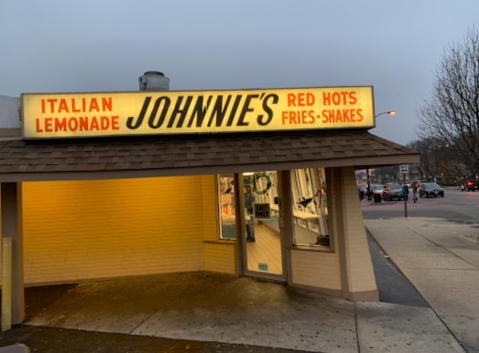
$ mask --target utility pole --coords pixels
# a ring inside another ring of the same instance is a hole
[[[409,190],[407,189],[406,182],[406,175],[407,173],[408,175],[409,171],[408,165],[400,165],[400,173],[403,174],[403,187],[405,190],[404,200],[405,212],[405,218],[407,218],[407,199]]]
[[[406,190],[406,196],[404,197],[405,213],[405,218],[407,218],[407,202],[408,194],[408,190]],[[406,175],[404,172],[403,177],[403,182],[404,188],[407,188],[406,183]]]
[[[367,179],[368,189],[367,187],[368,198],[369,202],[371,200],[371,196],[370,181],[370,169],[367,169]]]

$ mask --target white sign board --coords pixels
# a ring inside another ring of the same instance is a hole
[[[409,172],[409,166],[407,165],[400,165],[399,168],[401,174],[408,174]]]

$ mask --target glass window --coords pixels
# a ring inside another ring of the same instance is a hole
[[[308,169],[291,170],[292,205],[294,229],[294,235],[293,244],[298,245],[317,247],[329,247],[328,213],[326,189],[326,178],[324,168],[312,168]]]
[[[234,179],[233,175],[218,175],[218,190],[219,200],[220,226],[220,239],[227,239],[232,240],[236,239],[235,214],[234,184]]]

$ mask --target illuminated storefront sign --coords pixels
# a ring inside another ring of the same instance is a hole
[[[22,94],[22,117],[24,138],[90,137],[121,135],[140,135],[220,132],[240,132],[290,130],[371,128],[375,126],[374,117],[372,87],[337,87],[331,88],[279,89],[222,91],[184,91],[150,92],[49,94]]]

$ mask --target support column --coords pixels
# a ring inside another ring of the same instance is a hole
[[[292,270],[291,248],[293,244],[293,227],[291,187],[291,179],[290,170],[278,171],[279,176],[278,181],[278,190],[280,190],[281,199],[280,216],[281,230],[284,241],[284,250],[285,252],[284,261],[286,261],[286,266],[284,266],[288,285],[293,285]]]
[[[19,324],[23,322],[25,318],[24,283],[23,260],[23,241],[22,196],[22,183],[0,183],[1,195],[1,238],[12,237],[12,324]]]
[[[332,174],[335,180],[335,195],[336,203],[334,213],[337,218],[338,247],[340,257],[342,284],[342,294],[345,299],[356,301],[379,301],[379,297],[369,248],[358,194],[354,170],[354,167],[345,167],[341,168],[334,168]]]
[[[235,209],[235,221],[236,235],[235,254],[235,258],[236,276],[244,276],[244,256],[243,252],[245,239],[242,219],[244,218],[243,199],[243,185],[242,174],[234,173],[234,187]]]

